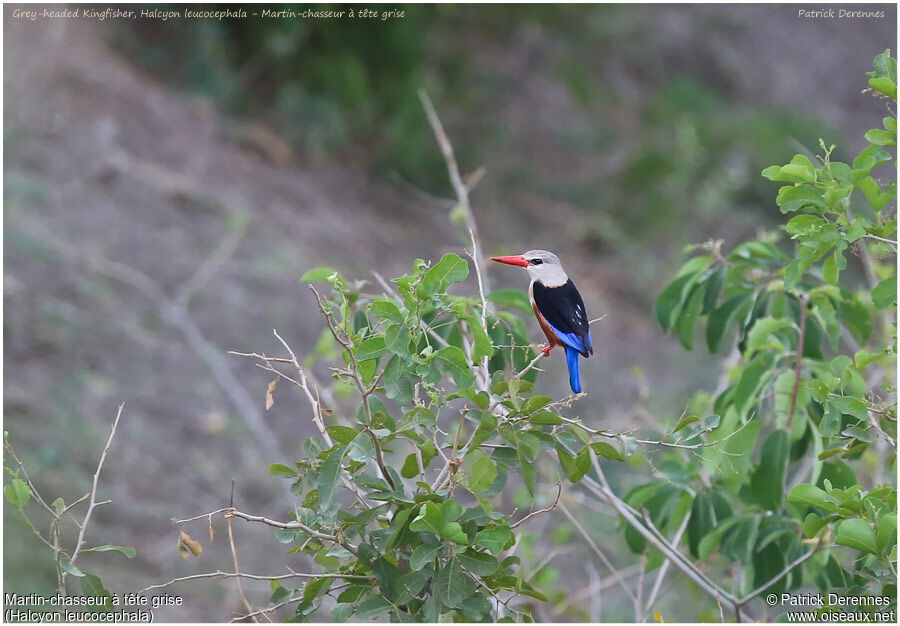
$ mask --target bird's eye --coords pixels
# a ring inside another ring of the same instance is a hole
[[[534,258],[536,259],[533,259],[529,262],[533,265],[540,265],[543,263],[542,259],[538,258]]]

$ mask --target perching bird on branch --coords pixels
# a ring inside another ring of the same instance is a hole
[[[521,255],[492,257],[492,260],[525,268],[531,277],[529,295],[534,312],[541,327],[548,340],[548,346],[541,350],[546,357],[554,346],[561,345],[565,349],[571,389],[576,393],[581,393],[579,354],[586,358],[593,354],[592,342],[589,324],[582,297],[564,270],[557,255],[544,250],[532,250]]]

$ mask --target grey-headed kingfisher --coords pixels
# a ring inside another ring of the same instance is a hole
[[[526,268],[531,278],[529,296],[535,315],[548,341],[548,346],[542,349],[545,356],[557,345],[563,346],[566,353],[570,385],[573,392],[580,393],[582,389],[580,377],[579,355],[588,358],[593,352],[589,323],[582,297],[565,271],[556,255],[544,250],[532,250],[520,255],[491,257],[494,261]]]

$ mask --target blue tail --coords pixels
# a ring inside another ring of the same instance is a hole
[[[567,362],[569,373],[569,379],[571,388],[574,393],[581,393],[581,387],[579,363],[579,352],[576,350],[566,345],[565,348]]]

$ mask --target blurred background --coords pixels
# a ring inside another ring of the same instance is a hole
[[[263,411],[267,375],[229,351],[278,353],[273,327],[302,355],[313,354],[324,325],[299,277],[312,266],[329,265],[354,278],[372,280],[372,269],[388,277],[465,247],[449,217],[452,193],[441,157],[416,93],[426,87],[453,142],[463,175],[481,175],[471,199],[487,254],[504,254],[545,247],[558,253],[598,322],[593,330],[596,353],[582,368],[590,399],[577,407],[588,424],[647,433],[678,418],[694,390],[714,391],[722,357],[682,350],[652,319],[651,304],[691,243],[723,238],[726,247],[782,221],[773,200],[778,186],[758,175],[765,166],[788,161],[795,152],[818,153],[818,137],[838,145],[834,158],[842,161],[866,145],[862,135],[883,117],[883,104],[861,93],[874,56],[896,42],[896,6],[878,4],[884,19],[808,19],[794,5],[376,5],[377,11],[403,10],[403,18],[361,20],[333,19],[156,20],[12,19],[13,10],[43,7],[6,4],[4,10],[4,429],[45,499],[72,502],[87,491],[119,402],[127,405],[106,463],[98,497],[113,501],[97,510],[87,540],[137,547],[133,561],[114,553],[87,554],[78,563],[120,594],[193,573],[233,568],[223,528],[209,545],[204,520],[187,529],[206,545],[201,558],[178,560],[176,519],[227,507],[234,478],[236,504],[246,511],[284,520],[293,503],[267,466],[292,460],[313,428],[305,398],[284,387],[271,411]],[[51,594],[56,578],[51,557],[4,504],[4,592]],[[185,606],[155,611],[156,620],[227,621],[240,606],[233,581],[196,581],[168,589],[185,597]],[[308,572],[311,564],[287,552],[267,528],[235,524],[243,571],[282,574],[284,563]],[[535,611],[541,620],[630,620],[630,607],[597,592]],[[539,571],[538,583],[559,600],[608,570],[587,567],[576,554],[563,555]],[[558,397],[568,392],[561,355],[538,381],[539,392]],[[615,519],[578,510],[591,534],[618,533]],[[526,288],[522,273],[491,267],[494,286]],[[666,621],[694,617],[676,583]],[[623,572],[635,559],[619,539],[607,543]],[[542,539],[568,533],[565,518],[548,516]],[[268,583],[244,583],[259,606],[269,597]],[[548,551],[525,544],[522,554],[540,562]],[[142,5],[134,9],[184,10],[183,6]],[[313,370],[323,380],[328,370],[320,361]]]

